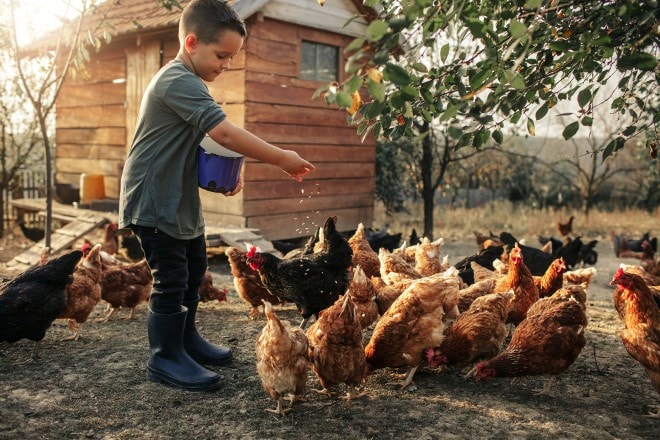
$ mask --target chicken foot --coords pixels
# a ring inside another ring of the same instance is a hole
[[[62,339],[62,341],[66,341],[70,340],[77,341],[80,337],[81,330],[82,326],[82,324],[78,324],[74,319],[69,319],[67,323],[69,330],[71,330],[74,334],[71,336],[66,337]]]
[[[277,415],[285,415],[289,413],[292,409],[293,408],[283,409],[282,406],[282,402],[283,398],[281,396],[277,401],[277,407],[274,409],[266,409],[266,411]]]
[[[356,386],[352,385],[348,385],[349,389],[347,393],[345,395],[340,397],[342,399],[348,401],[352,401],[350,400],[360,398],[368,396],[366,392],[358,393],[358,389]]]
[[[399,385],[401,390],[405,389],[412,384],[412,380],[414,375],[416,371],[419,367],[419,365],[416,366],[411,368],[404,376],[404,377],[403,381],[395,382],[391,382],[387,384],[389,385]]]

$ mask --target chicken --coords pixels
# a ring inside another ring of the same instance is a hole
[[[570,271],[564,272],[563,277],[563,284],[579,284],[586,283],[587,288],[591,283],[593,279],[597,273],[597,269],[593,267],[588,268],[583,268],[577,269]]]
[[[474,282],[477,283],[484,280],[493,278],[496,279],[502,277],[503,275],[499,273],[480,265],[480,264],[475,261],[471,261],[470,264],[473,274],[474,278]]]
[[[621,332],[621,339],[630,356],[642,364],[656,391],[660,394],[660,309],[655,302],[651,291],[642,278],[635,274],[627,272],[620,267],[609,284],[617,286],[613,294],[614,304],[624,324],[624,328]]]
[[[481,233],[478,231],[473,231],[479,251],[480,251],[490,246],[502,246],[503,244],[497,235],[493,234],[490,230],[488,235]]]
[[[380,275],[382,279],[386,284],[391,285],[403,280],[409,280],[422,278],[422,275],[414,269],[413,265],[406,261],[403,255],[403,250],[389,251],[381,247],[378,254],[380,262]]]
[[[563,245],[555,251],[553,253],[554,258],[563,258],[567,268],[574,268],[580,261],[582,257],[582,250],[586,247],[579,236],[574,238],[566,237]]]
[[[573,229],[572,226],[574,218],[574,216],[570,216],[569,220],[567,222],[563,223],[560,221],[557,222],[557,229],[562,236],[567,236],[571,234]]]
[[[45,238],[45,231],[43,228],[35,227],[27,227],[24,221],[17,221],[18,224],[24,236],[28,239],[34,242],[38,242]]]
[[[279,415],[288,413],[291,409],[282,409],[282,400],[291,395],[291,405],[302,394],[305,388],[309,369],[308,350],[308,340],[303,330],[292,326],[286,321],[281,321],[274,312],[270,303],[264,300],[264,311],[267,321],[256,340],[256,368],[264,389],[272,399],[277,400],[277,408],[273,410],[266,410]]]
[[[82,257],[82,251],[76,250],[59,257],[50,260],[41,265],[34,266],[0,286],[0,342],[12,343],[25,338],[37,342],[41,341],[54,320],[66,310],[66,287],[73,279],[72,275],[76,266]],[[38,345],[35,343],[35,352]],[[33,351],[33,357],[37,356]]]
[[[267,289],[282,301],[294,302],[303,318],[301,326],[303,329],[311,316],[318,316],[318,313],[333,304],[340,295],[345,293],[350,281],[349,272],[352,262],[352,251],[346,240],[336,229],[336,217],[329,217],[323,227],[323,234],[324,250],[298,258],[280,259],[272,254],[258,252],[253,246],[247,254],[246,260],[252,269],[258,271],[262,282]]]
[[[377,305],[379,315],[383,315],[391,305],[401,294],[407,288],[415,281],[411,279],[405,279],[392,285],[385,284],[380,277],[372,277],[371,280],[377,291],[375,301]]]
[[[567,300],[572,299],[578,302],[585,313],[586,311],[586,306],[587,294],[585,284],[579,285],[571,285],[563,287],[554,292],[551,296],[545,297],[540,299],[531,306],[528,310],[528,317],[542,312],[551,306]]]
[[[407,367],[408,371],[404,380],[400,384],[402,389],[411,384],[414,374],[421,364],[427,349],[439,346],[444,336],[445,323],[443,320],[446,309],[455,308],[458,294],[459,279],[455,268],[450,268],[443,275],[416,280],[397,298],[387,311],[379,320],[365,349],[368,374],[379,368],[392,368]]]
[[[137,306],[148,301],[153,285],[153,278],[151,274],[151,270],[146,259],[133,263],[125,263],[118,260],[112,256],[105,253],[101,252],[103,268],[99,282],[101,286],[101,298],[110,304],[110,310],[102,320],[102,322],[107,322],[117,309],[121,307],[130,308],[129,320],[135,317],[135,310]]]
[[[553,262],[542,277],[533,276],[534,282],[538,289],[540,297],[546,297],[551,295],[558,289],[562,287],[563,283],[563,275],[566,270],[566,266],[563,259],[561,257],[554,260]]]
[[[207,302],[217,300],[218,302],[227,301],[227,289],[225,288],[221,289],[215,286],[214,285],[212,274],[211,272],[207,270],[199,290],[200,301]]]
[[[451,365],[461,368],[477,361],[493,358],[499,353],[507,333],[505,322],[513,295],[513,290],[503,293],[492,293],[476,298],[467,311],[461,313],[455,321],[447,328],[444,339],[437,348],[428,350],[426,354],[432,369],[444,364]]]
[[[516,242],[509,254],[509,266],[508,273],[503,277],[496,280],[494,292],[505,292],[511,289],[514,289],[514,296],[507,320],[507,323],[518,324],[525,318],[527,310],[531,305],[539,299],[539,292],[536,286],[532,275],[524,262],[522,251]]]
[[[118,225],[116,222],[110,222],[105,225],[101,251],[105,252],[110,255],[116,255],[119,248],[119,244],[117,235]]]
[[[428,238],[424,237],[419,244],[416,245],[415,260],[415,270],[424,277],[443,272],[448,268],[447,258],[443,259],[440,258],[441,250],[445,240],[441,238],[431,242]]]
[[[504,251],[504,246],[489,246],[476,254],[465,258],[453,265],[459,270],[459,275],[466,284],[469,285],[475,283],[473,270],[470,263],[475,260],[479,265],[488,269],[494,270],[493,261],[500,259]]]
[[[321,312],[318,319],[307,331],[307,336],[309,343],[309,358],[314,372],[323,388],[320,392],[331,396],[330,387],[343,383],[349,387],[346,396],[346,400],[366,396],[357,392],[357,387],[364,381],[366,374],[366,365],[363,333],[357,309],[350,294],[341,296],[333,305]]]
[[[649,241],[646,240],[642,242],[642,247],[643,251],[640,260],[640,265],[644,268],[646,272],[651,274],[655,276],[660,275],[660,265],[656,259],[654,249]]]
[[[615,254],[618,257],[622,257],[620,252],[643,252],[642,243],[646,240],[650,243],[654,251],[657,251],[657,237],[650,238],[650,232],[644,233],[640,239],[628,239],[624,236],[615,234],[615,231],[610,231],[610,238],[612,242]]]
[[[232,246],[226,249],[225,251],[233,278],[233,283],[239,297],[248,304],[250,305],[249,315],[250,319],[254,319],[261,315],[259,309],[263,304],[263,300],[267,301],[272,305],[278,305],[283,303],[265,287],[262,282],[258,272],[252,269],[248,264],[246,260],[247,256],[247,252]]]
[[[354,271],[353,278],[347,290],[347,294],[351,297],[352,307],[354,307],[357,318],[362,328],[367,328],[378,319],[379,314],[378,307],[376,300],[377,291],[370,278],[368,278],[360,266],[357,266]]]
[[[61,319],[67,319],[68,327],[75,334],[66,339],[79,340],[82,326],[101,299],[101,287],[99,283],[102,267],[100,254],[101,248],[101,244],[97,244],[84,256],[77,266],[73,274],[73,281],[66,286],[67,304],[67,308],[57,317]]]
[[[496,281],[496,277],[490,277],[492,278],[482,280],[459,290],[458,307],[460,313],[467,311],[473,302],[480,297],[494,292]]]
[[[359,265],[367,276],[367,277],[380,276],[380,262],[378,257],[378,253],[374,251],[368,241],[365,233],[363,224],[359,223],[357,229],[353,235],[348,239],[348,243],[351,248],[353,253],[352,260],[352,265],[354,268]]]
[[[563,372],[571,366],[578,356],[586,343],[585,334],[585,329],[587,325],[587,318],[582,304],[572,297],[550,305],[537,313],[531,314],[518,325],[513,334],[509,343],[503,351],[492,359],[480,362],[476,367],[476,374],[477,380],[498,377],[518,377],[532,375],[552,375],[541,393],[548,393],[553,380],[554,376]]]
[[[117,254],[126,261],[135,262],[142,260],[145,256],[139,238],[134,234],[132,230],[125,228],[116,232],[121,238]]]

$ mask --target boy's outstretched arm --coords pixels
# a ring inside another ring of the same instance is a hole
[[[208,135],[216,142],[229,149],[243,155],[257,160],[275,165],[279,167],[297,181],[300,182],[306,174],[315,169],[314,165],[302,158],[294,150],[285,150],[275,146],[265,141],[248,131],[234,125],[229,120],[225,119],[209,131]]]

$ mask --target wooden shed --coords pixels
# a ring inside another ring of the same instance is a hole
[[[355,36],[363,35],[370,15],[359,0],[329,0],[321,7],[316,0],[234,0],[232,4],[248,25],[248,36],[242,52],[233,60],[231,69],[207,85],[232,122],[281,147],[295,150],[316,165],[317,170],[299,185],[274,166],[246,159],[244,189],[239,195],[229,198],[200,189],[207,224],[255,228],[270,240],[310,235],[329,215],[337,215],[340,230],[354,229],[360,221],[369,227],[372,223],[375,191],[375,142],[371,137],[362,142],[354,127],[348,127],[346,113],[326,104],[322,98],[311,99],[316,89],[330,79],[343,80],[345,57],[342,50]],[[111,0],[86,19],[90,22],[103,13],[113,40],[91,54],[86,71],[66,80],[57,101],[56,138],[56,182],[78,184],[82,173],[103,174],[106,198],[117,199],[122,166],[133,135],[139,104],[145,87],[159,68],[175,57],[179,47],[177,36],[179,9],[167,10],[156,0],[123,0],[118,6]],[[356,14],[364,17],[343,27]]]

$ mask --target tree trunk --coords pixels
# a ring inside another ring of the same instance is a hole
[[[422,145],[422,158],[420,166],[422,177],[422,192],[423,206],[424,228],[424,236],[433,241],[434,231],[434,197],[435,189],[433,185],[433,155],[432,142],[428,127],[428,123],[424,123],[423,127],[427,135],[423,136]]]

